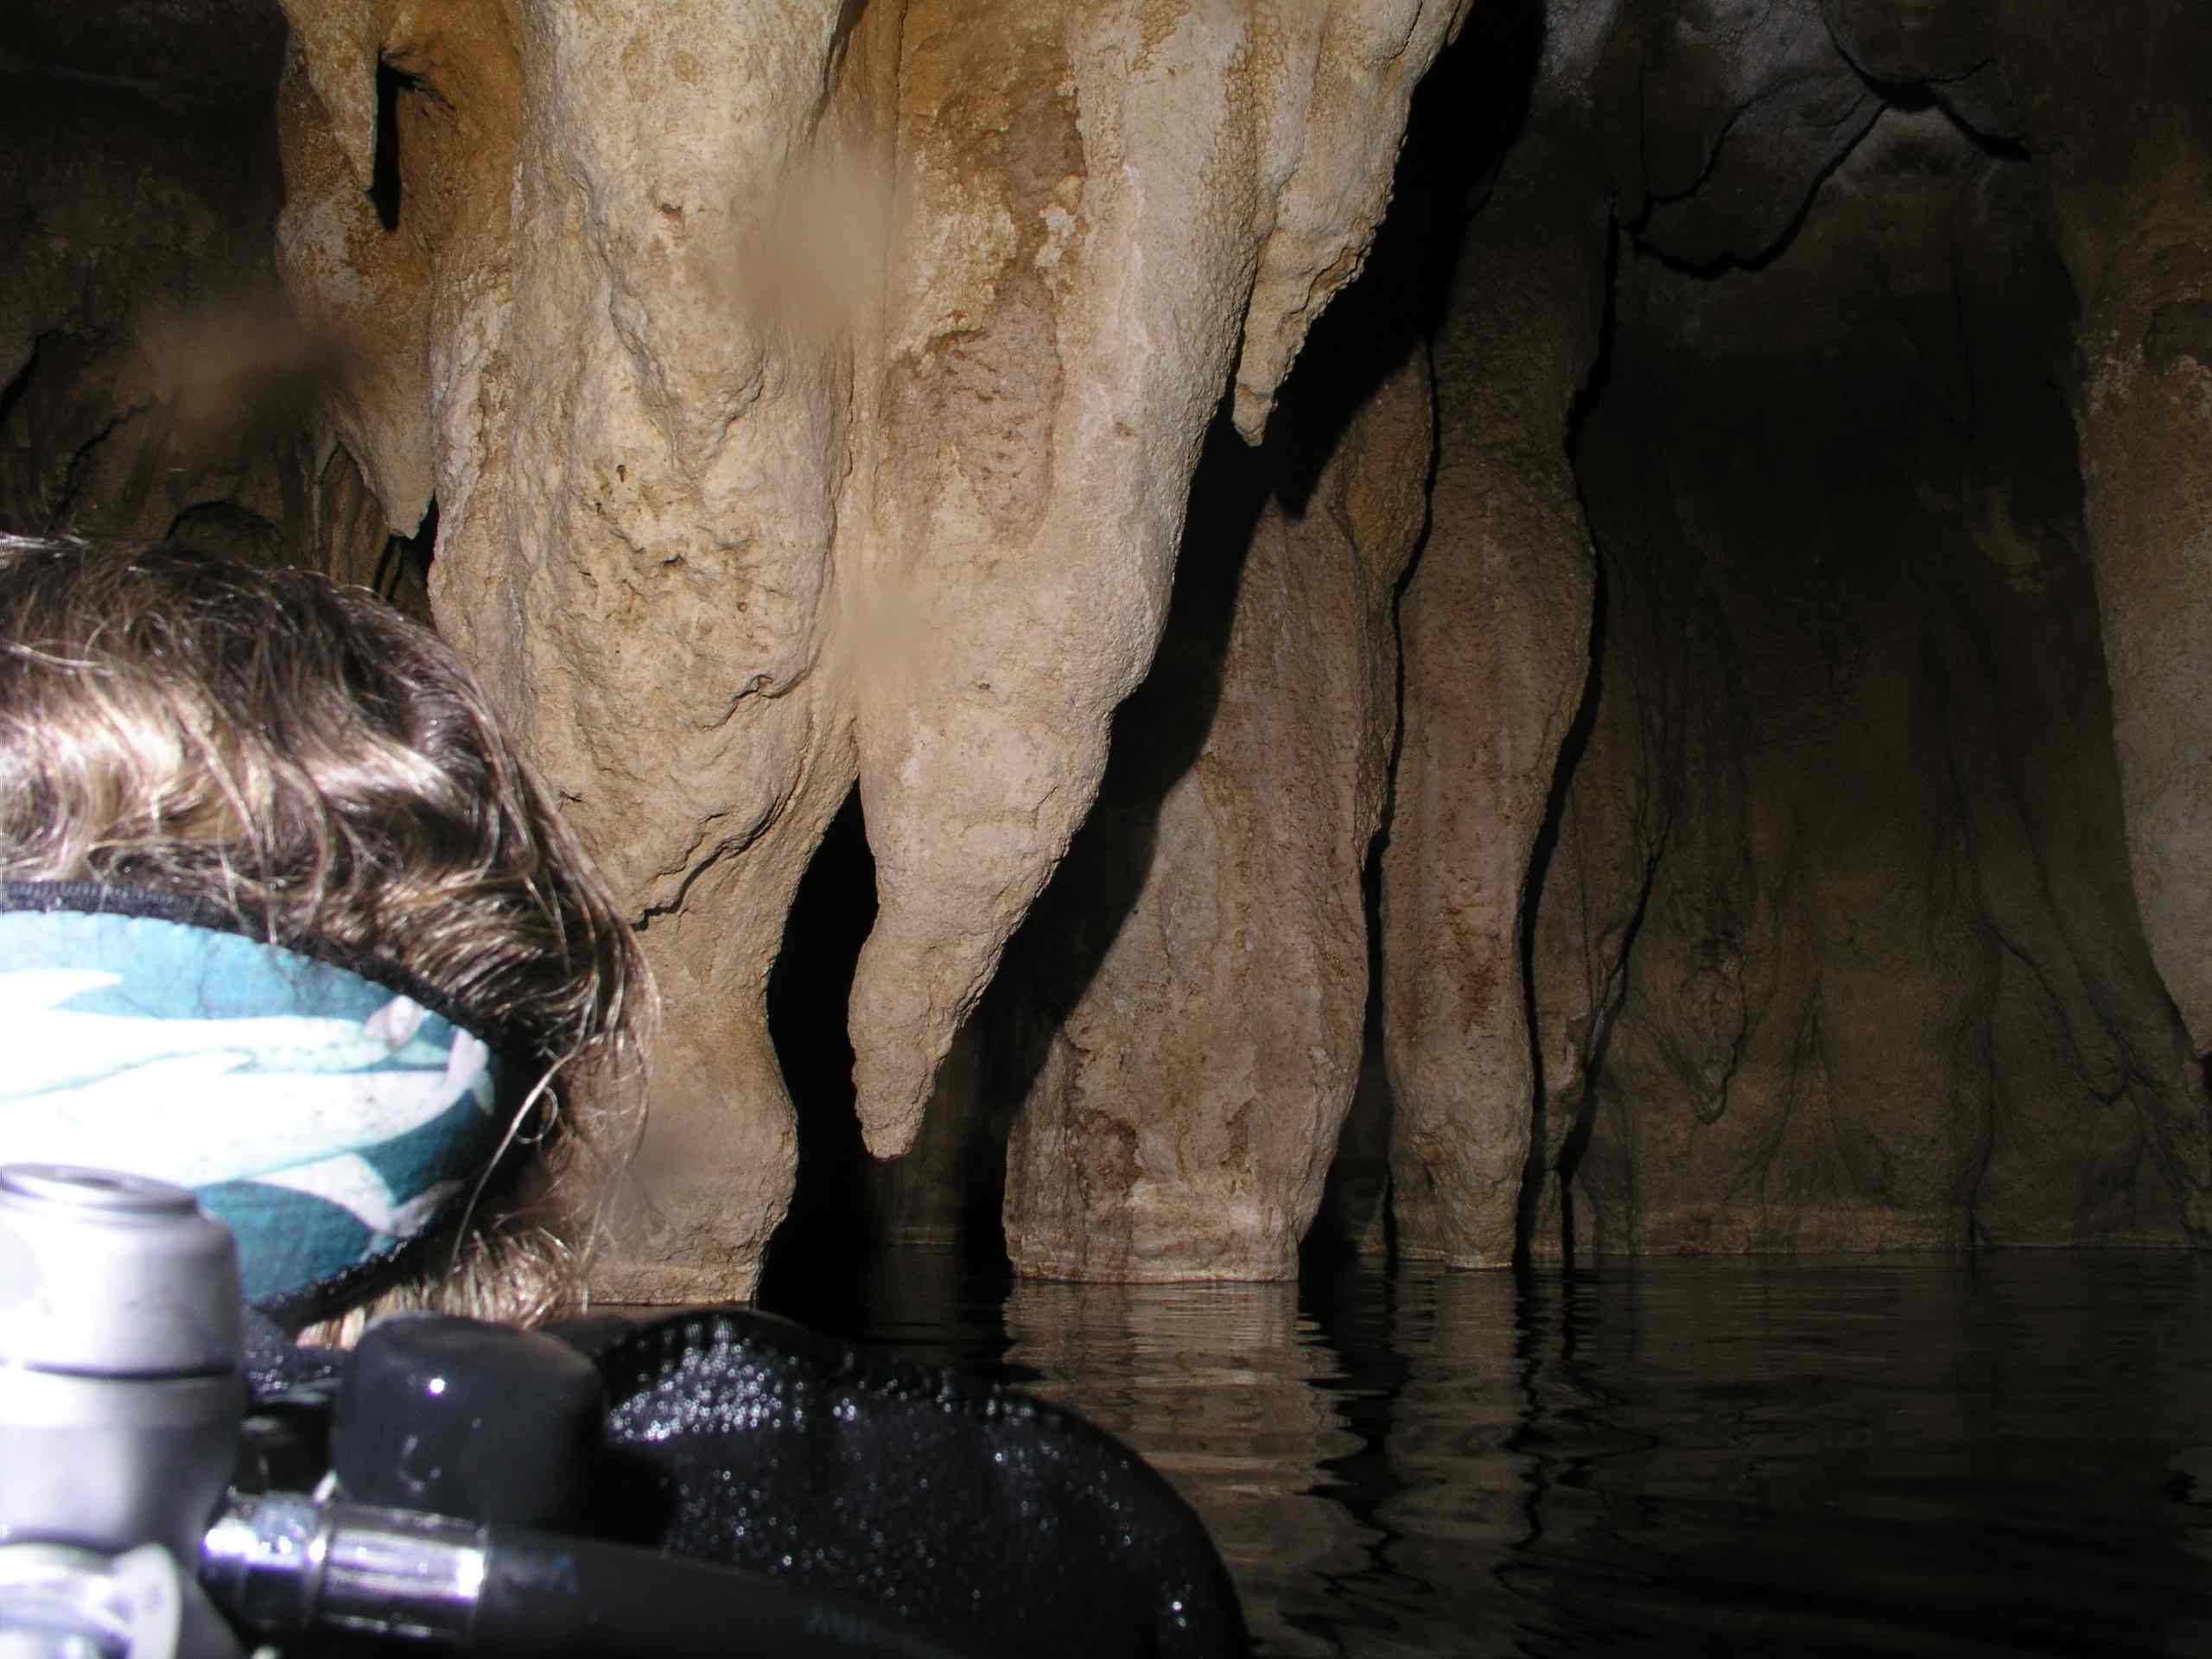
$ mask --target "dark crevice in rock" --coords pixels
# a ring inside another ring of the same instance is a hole
[[[1395,1217],[1390,1191],[1389,1148],[1395,1126],[1394,1103],[1385,1062],[1382,985],[1382,863],[1388,832],[1388,796],[1383,826],[1372,842],[1362,879],[1363,909],[1367,922],[1369,988],[1362,1029],[1360,1078],[1330,1166],[1319,1211],[1300,1247],[1301,1274],[1328,1273],[1363,1255],[1395,1259]]]
[[[1527,126],[1538,86],[1538,75],[1549,22],[1541,0],[1489,0],[1471,9],[1454,44],[1443,54],[1416,94],[1409,118],[1410,148],[1435,159],[1437,218],[1446,232],[1437,248],[1446,281],[1434,292],[1429,333],[1440,322],[1442,308],[1448,301],[1448,278],[1466,222],[1481,211],[1498,178],[1506,157]]]
[[[1915,82],[1885,82],[1869,76],[1867,80],[1888,108],[1909,113],[1937,107],[1967,137],[1993,159],[2024,162],[2030,155],[2023,142],[1977,126],[1944,95],[1948,89],[1970,78]]]
[[[46,526],[48,531],[65,531],[79,527],[80,509],[89,509],[95,513],[101,504],[84,500],[86,480],[105,445],[145,412],[145,405],[134,402],[113,409],[103,422],[84,436],[69,455],[56,489],[48,505]]]
[[[1632,230],[1641,251],[1684,275],[1711,278],[1736,271],[1756,272],[1770,266],[1789,249],[1811,213],[1823,184],[1845,165],[1879,118],[1883,105],[1872,96],[1863,104],[1854,107],[1850,118],[1858,130],[1832,153],[1806,185],[1791,213],[1780,228],[1748,250],[1724,250],[1703,258],[1675,252],[1649,232],[1651,209],[1695,199],[1706,179],[1678,198],[1654,199]]]
[[[2195,363],[2201,370],[2212,372],[2212,300],[2169,301],[2155,311],[2143,340],[2145,361],[2153,371],[2164,372],[2183,359]]]
[[[874,1231],[862,1173],[868,1160],[853,1108],[852,1048],[843,1020],[858,955],[876,914],[874,868],[856,788],[826,831],[795,896],[767,990],[768,1028],[795,1110],[798,1142],[798,1178],[787,1216],[772,1241],[760,1295],[785,1306],[799,1306],[812,1287],[847,1275]]]
[[[41,353],[46,349],[48,336],[41,334],[30,342],[23,364],[16,374],[0,390],[0,435],[6,432],[39,366]]]
[[[383,229],[390,233],[399,229],[403,195],[398,111],[402,96],[421,90],[421,79],[379,57],[376,66],[376,127],[372,172],[367,192]]]
[[[440,528],[439,503],[434,495],[419,525],[413,536],[389,535],[379,554],[370,585],[379,596],[421,620],[429,621],[428,586]]]
[[[1625,1001],[1627,968],[1647,918],[1656,873],[1656,860],[1652,861],[1637,891],[1634,910],[1624,929],[1614,982],[1599,1018],[1586,1062],[1585,1081],[1578,1095],[1574,1116],[1560,1142],[1554,1171],[1560,1215],[1561,1264],[1571,1270],[1576,1264],[1580,1240],[1586,1230],[1603,1245],[1599,1226],[1606,1217],[1594,1214],[1586,1221],[1577,1214],[1583,1163],[1591,1148],[1597,1125],[1602,1083],[1621,1005]],[[1612,1217],[1613,1224],[1626,1234],[1628,1217]]]
[[[1603,395],[1612,376],[1618,326],[1619,282],[1625,232],[1616,218],[1610,222],[1606,238],[1604,279],[1604,308],[1599,327],[1597,348],[1589,370],[1576,391],[1567,416],[1565,446],[1567,461],[1574,474],[1577,499],[1586,526],[1591,520],[1577,459],[1586,426],[1597,400]]]
[[[1596,561],[1589,631],[1589,668],[1576,713],[1562,741],[1544,813],[1522,884],[1517,951],[1532,1076],[1532,1133],[1516,1209],[1515,1259],[1523,1266],[1529,1262],[1548,1184],[1556,1177],[1536,982],[1536,935],[1539,903],[1558,843],[1573,775],[1589,746],[1602,694],[1608,588],[1602,561]],[[1570,1229],[1563,1247],[1572,1252]],[[1567,1175],[1557,1171],[1563,1187]]]
[[[1588,748],[1603,690],[1609,590],[1604,563],[1592,541],[1592,581],[1588,635],[1589,667],[1575,714],[1561,747],[1522,890],[1518,950],[1532,1075],[1530,1145],[1516,1211],[1515,1261],[1525,1267],[1532,1258],[1548,1191],[1560,1205],[1560,1257],[1572,1266],[1573,1234],[1570,1191],[1573,1163],[1587,1137],[1589,1090],[1580,1090],[1573,1122],[1554,1137],[1537,988],[1537,920],[1545,884],[1551,871],[1574,774]],[[1591,525],[1589,506],[1577,460],[1585,424],[1611,377],[1618,325],[1618,283],[1624,235],[1616,223],[1606,236],[1604,307],[1595,356],[1567,415],[1565,447],[1584,525]],[[1626,948],[1623,948],[1621,970],[1625,972]]]

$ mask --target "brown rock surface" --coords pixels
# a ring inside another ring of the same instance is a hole
[[[1382,809],[1397,703],[1392,597],[1422,527],[1433,415],[1425,358],[1408,329],[1378,331],[1370,308],[1349,340],[1329,328],[1287,396],[1274,438],[1255,456],[1224,435],[1199,468],[1173,612],[1152,676],[1117,717],[1115,758],[1100,798],[1014,960],[1025,996],[1012,1024],[1043,1046],[1006,1154],[1005,1236],[1017,1271],[1065,1280],[1268,1279],[1293,1276],[1357,1079],[1370,959],[1361,874]]]
[[[1617,362],[1580,451],[1608,588],[1599,705],[1539,905],[1539,1009],[1581,1022],[1580,1116],[1561,1153],[1573,1175],[1560,1236],[1603,1251],[1814,1249],[2202,1238],[2206,1119],[2202,1085],[2122,892],[2119,780],[2107,744],[2069,435],[2047,366],[2063,355],[2069,294],[2042,238],[2021,165],[1982,156],[1938,112],[1888,115],[1823,188],[1791,247],[1761,271],[1700,283],[1641,259],[1624,276]],[[1618,940],[1633,933],[1609,1028]],[[1577,880],[1594,849],[1601,880]]]
[[[2072,378],[2074,412],[2081,443],[2088,533],[2109,674],[2131,869],[2152,955],[2200,1055],[2212,1049],[2212,704],[2202,693],[2205,664],[2212,659],[2212,19],[2199,7],[2158,8],[2139,17],[2035,0],[1992,0],[1985,10],[2009,79],[2020,91],[2026,140],[2044,188],[2053,232],[2081,302]]]
[[[254,519],[272,544],[285,537],[290,471],[269,452],[271,440],[292,437],[306,393],[282,340],[271,350],[247,305],[270,300],[269,233],[282,188],[266,124],[267,97],[283,26],[271,6],[258,33],[242,26],[239,79],[186,54],[164,74],[162,47],[188,25],[148,19],[143,30],[98,44],[83,16],[37,5],[10,19],[5,98],[0,98],[0,213],[8,273],[0,303],[0,522],[10,531],[159,535],[197,507],[219,503]],[[256,412],[246,402],[273,379],[292,406]]]
[[[0,310],[0,530],[170,537],[208,552],[253,562],[302,562],[360,582],[425,615],[419,568],[390,546],[380,511],[365,518],[357,469],[315,416],[316,387],[341,355],[340,342],[302,326],[278,292],[270,245],[283,188],[270,111],[284,54],[285,22],[275,0],[166,0],[117,10],[29,1],[11,10],[0,52],[0,213],[8,273]]]
[[[1111,711],[1142,676],[1158,638],[1198,440],[1241,351],[1239,416],[1255,434],[1312,316],[1357,270],[1385,200],[1404,101],[1459,15],[1439,0],[1346,0],[1262,27],[1241,6],[789,3],[740,13],[697,3],[515,9],[498,0],[429,10],[374,0],[294,0],[295,54],[287,79],[285,270],[310,304],[377,348],[333,401],[336,420],[398,530],[437,496],[436,612],[523,733],[595,855],[639,910],[670,1015],[637,1192],[602,1277],[625,1297],[742,1294],[791,1181],[791,1113],[766,1035],[761,998],[798,875],[853,778],[859,776],[881,905],[852,990],[858,1111],[874,1150],[909,1145],[947,1049],[1097,789]],[[397,213],[372,200],[379,75],[397,153]]]
[[[1436,345],[1440,448],[1430,532],[1402,603],[1403,729],[1382,876],[1383,1041],[1395,1113],[1391,1160],[1401,1249],[1418,1256],[1471,1266],[1501,1266],[1513,1257],[1535,1085],[1522,951],[1527,878],[1560,753],[1588,675],[1592,554],[1566,447],[1570,407],[1599,352],[1609,230],[1596,194],[1558,188],[1580,174],[1541,137],[1517,146],[1469,234],[1452,301]]]
[[[902,148],[899,222],[929,229],[893,241],[885,406],[887,451],[876,462],[876,518],[861,596],[875,637],[860,690],[861,781],[883,907],[860,963],[852,1003],[859,1108],[872,1149],[896,1152],[910,1141],[939,1060],[1086,811],[1103,771],[1111,712],[1142,677],[1157,643],[1198,443],[1243,340],[1236,407],[1252,432],[1313,312],[1354,273],[1387,194],[1404,101],[1460,10],[1430,0],[1349,0],[1292,16],[1198,7],[1081,6],[1019,29],[979,30],[972,5],[910,11],[901,92],[929,131]],[[1325,149],[1318,140],[1370,119],[1393,137]]]
[[[1883,99],[1840,50],[1821,0],[1650,0],[1622,5],[1593,75],[1595,126],[1624,222],[1633,225],[1647,245],[1688,265],[1707,268],[1769,256],[1789,237],[1811,184],[1852,148],[1880,111]],[[1863,8],[1832,5],[1826,10],[1849,13]]]

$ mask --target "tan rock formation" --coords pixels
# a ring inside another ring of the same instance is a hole
[[[1016,971],[1038,989],[1024,1010],[1045,1047],[1008,1145],[1004,1229],[1017,1271],[1071,1280],[1269,1279],[1293,1276],[1357,1079],[1370,955],[1360,875],[1382,809],[1397,704],[1393,596],[1425,520],[1432,410],[1425,358],[1409,329],[1382,332],[1382,361],[1367,339],[1335,339],[1304,367],[1279,419],[1289,425],[1255,457],[1220,442],[1199,470],[1173,613],[1153,675],[1116,721],[1116,756],[1102,797],[1039,916]],[[1315,457],[1313,431],[1332,438],[1349,388],[1352,402],[1340,442]],[[1378,328],[1371,308],[1356,312],[1363,335]]]
[[[2137,18],[2032,0],[1991,0],[1983,9],[2008,76],[2020,93],[2027,143],[2044,187],[2054,234],[2081,302],[2073,377],[2089,540],[2107,662],[2133,883],[2155,960],[2200,1055],[2212,1049],[2212,707],[2202,693],[2203,667],[2212,658],[2212,246],[2205,207],[2212,194],[2212,21],[2197,7],[2167,8]]]
[[[1416,1257],[1494,1267],[1512,1260],[1535,1088],[1522,946],[1528,874],[1561,750],[1588,677],[1592,555],[1566,448],[1570,408],[1597,355],[1605,304],[1608,220],[1596,192],[1558,188],[1578,170],[1541,139],[1519,145],[1469,233],[1452,307],[1437,344],[1440,446],[1430,535],[1402,601],[1404,726],[1382,879],[1383,1039],[1394,1108],[1392,1165],[1401,1248]]]
[[[1407,99],[1459,15],[1442,0],[1343,0],[1262,26],[1244,6],[787,3],[738,14],[707,3],[416,8],[392,0],[292,0],[296,55],[287,78],[285,270],[300,291],[377,348],[333,411],[398,528],[438,495],[437,613],[525,736],[593,850],[638,907],[669,1007],[654,1119],[604,1282],[623,1296],[742,1294],[790,1184],[791,1118],[762,1019],[762,991],[800,870],[857,773],[882,903],[852,994],[859,1113],[875,1151],[907,1146],[948,1046],[1096,791],[1112,709],[1143,675],[1158,637],[1198,439],[1237,359],[1239,418],[1255,434],[1311,318],[1357,270],[1383,205]],[[390,230],[365,201],[378,63],[397,109],[399,204]]]
[[[1694,277],[1632,259],[1618,290],[1624,339],[1579,470],[1608,550],[1599,630],[1605,642],[1543,845],[1512,829],[1541,806],[1451,815],[1473,796],[1434,756],[1510,750],[1544,715],[1463,691],[1468,671],[1424,677],[1423,584],[1449,542],[1447,415],[1435,537],[1408,592],[1407,751],[1401,761],[1385,895],[1394,872],[1423,870],[1429,885],[1393,914],[1385,978],[1426,973],[1491,1017],[1468,1041],[1387,1005],[1396,1109],[1400,1243],[1455,1260],[1502,1262],[1516,1249],[1734,1249],[2103,1238],[2180,1243],[2203,1225],[2206,1103],[2113,881],[2093,652],[2057,594],[2084,598],[2065,499],[2074,459],[2050,429],[2038,367],[2063,348],[2066,306],[2020,168],[1986,168],[1968,134],[2054,137],[2079,158],[2100,153],[2048,59],[2042,102],[2016,98],[1973,7],[1860,4],[1627,9],[1608,25],[1586,99],[1558,96],[1536,131],[1566,131],[1586,114],[1643,251],[1707,270],[1748,261],[1758,276]],[[2120,774],[2164,778],[2163,829],[2146,833],[2128,785],[2138,889],[2192,846],[2178,664],[2202,659],[2184,569],[2156,548],[2203,516],[2187,454],[2202,447],[2172,389],[2131,416],[2133,527],[2173,533],[2125,556],[2161,611],[2135,679],[2165,688],[2152,760]],[[2175,123],[2203,75],[2194,35],[2141,76],[2140,44],[2107,48],[2100,84],[2134,100],[2099,208],[2168,247],[2188,211],[2177,181],[2203,150]],[[1935,626],[1916,646],[1924,602],[1882,574],[1900,543],[1978,547],[1961,565],[1923,556],[1982,620],[1968,638]],[[2202,942],[2171,906],[2145,902],[2170,988]],[[1541,886],[1532,933],[1533,1046],[1519,992],[1517,874]],[[1918,385],[1950,427],[1908,438],[1928,411],[1908,415],[1859,378]],[[1461,307],[1497,303],[1478,273],[1484,238],[1503,230],[1496,204],[1475,219]],[[1944,114],[1889,115],[1859,73],[1925,89]],[[1786,429],[1832,435],[1801,441],[1742,407],[1777,398],[1794,374],[1827,389],[1787,398]],[[1440,353],[1440,398],[1484,377]],[[1948,713],[1944,765],[1928,748],[1933,696]],[[1442,613],[1461,614],[1505,590],[1473,582]],[[1477,1173],[1436,1204],[1434,1164]],[[1453,1130],[1452,1156],[1408,1159],[1440,1140],[1423,1113]],[[1999,44],[2032,26],[2032,6],[1992,24]],[[1525,463],[1483,493],[1491,503],[1539,474]],[[1527,165],[1558,192],[1573,157]],[[1865,522],[1869,498],[1920,504]],[[1528,327],[1483,327],[1471,339],[1522,341]],[[1778,509],[1755,531],[1745,516],[1768,491]],[[1466,918],[1458,948],[1438,948],[1449,918]],[[1506,358],[1507,385],[1548,383]],[[1395,941],[1396,914],[1412,920],[1416,949]]]
[[[901,80],[914,140],[901,144],[900,222],[928,231],[894,241],[875,554],[863,597],[880,642],[861,689],[861,784],[883,907],[858,969],[852,1007],[861,1114],[873,1149],[895,1152],[909,1141],[938,1060],[1096,792],[1111,711],[1142,677],[1158,638],[1198,444],[1242,340],[1238,417],[1254,432],[1312,315],[1356,272],[1386,195],[1406,102],[1459,11],[1435,0],[1350,0],[1285,18],[1235,9],[1090,6],[1016,28],[981,29],[972,4],[910,10]],[[1332,132],[1392,133],[1328,149]]]

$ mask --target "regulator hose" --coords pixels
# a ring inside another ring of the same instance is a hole
[[[448,1517],[277,1494],[237,1498],[203,1541],[200,1578],[214,1601],[245,1630],[281,1643],[314,1635],[380,1637],[493,1659],[973,1659],[924,1635],[898,1628],[873,1610],[761,1576],[601,1541],[479,1524]]]
[[[750,1653],[802,1659],[850,1659],[858,1654],[899,1659],[957,1659],[950,1649],[888,1624],[874,1611],[837,1603],[772,1580],[624,1547],[592,1542],[573,1546],[527,1537],[493,1541],[480,1603],[476,1648],[480,1654],[544,1659],[715,1659]]]

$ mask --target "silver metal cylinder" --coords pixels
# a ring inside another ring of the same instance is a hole
[[[111,1553],[156,1542],[189,1563],[232,1471],[245,1403],[243,1308],[235,1242],[227,1229],[203,1214],[187,1189],[144,1178],[64,1166],[13,1165],[0,1169],[0,1544],[36,1540]]]
[[[206,1536],[200,1560],[200,1577],[245,1630],[288,1644],[303,1635],[340,1632],[403,1639],[451,1652],[469,1648],[490,1548],[487,1531],[472,1522],[404,1510],[318,1501],[298,1495],[240,1496]]]

